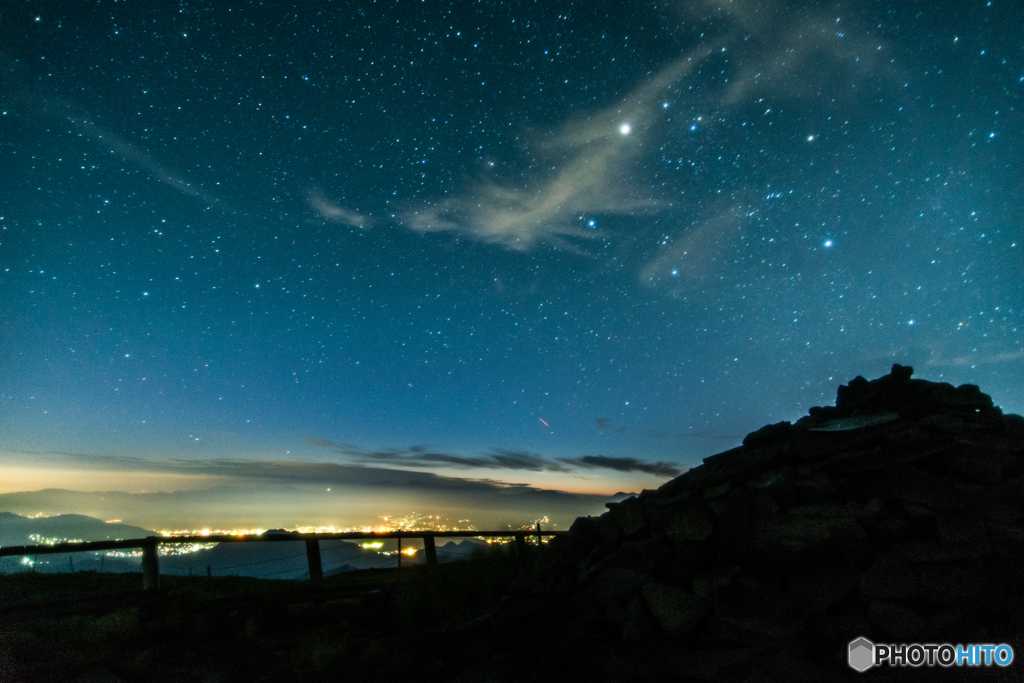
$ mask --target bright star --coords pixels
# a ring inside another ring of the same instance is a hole
[[[831,239],[827,239],[822,245],[826,248],[830,248],[832,247],[834,243]]]
[[[622,135],[626,135],[630,134],[631,130],[631,126],[627,123],[624,123],[620,126],[619,130]]]

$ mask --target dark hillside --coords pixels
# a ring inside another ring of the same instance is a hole
[[[980,389],[911,379],[912,369],[896,365],[889,375],[870,382],[859,377],[839,389],[835,406],[813,408],[799,422],[769,425],[747,436],[741,447],[712,457],[659,489],[616,503],[601,517],[577,519],[569,534],[554,540],[533,580],[489,615],[488,624],[503,639],[526,633],[546,633],[544,663],[497,679],[573,676],[622,681],[671,676],[673,680],[757,681],[814,681],[840,679],[902,680],[916,672],[924,678],[985,677],[1019,680],[1021,661],[1006,668],[877,668],[860,675],[846,665],[849,643],[860,636],[877,643],[1007,643],[1024,653],[1024,417],[1003,414]],[[465,677],[517,667],[495,650],[487,663]],[[481,628],[481,642],[496,642]]]
[[[444,681],[458,673],[466,655],[458,628],[489,609],[510,588],[516,564],[500,552],[442,565],[432,572],[425,566],[351,572],[327,578],[321,589],[311,590],[305,582],[229,577],[162,577],[158,594],[141,594],[139,574],[43,574],[23,573],[0,577],[0,683],[136,682],[143,683],[334,681],[368,682],[381,680]]]
[[[131,525],[119,523],[108,523],[88,516],[73,514],[66,514],[47,517],[25,517],[8,512],[0,512],[0,546],[29,545],[34,543],[30,536],[34,535],[49,539],[92,541],[141,538],[152,535],[153,532]]]

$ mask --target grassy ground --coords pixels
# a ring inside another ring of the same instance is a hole
[[[239,681],[330,680],[365,681],[399,677],[404,681],[448,680],[458,671],[460,657],[458,627],[490,610],[516,576],[514,564],[502,555],[428,568],[420,565],[396,570],[370,570],[329,577],[317,592],[303,582],[262,580],[236,577],[162,577],[159,596],[140,595],[141,577],[137,574],[20,574],[0,576],[0,683],[155,681]]]

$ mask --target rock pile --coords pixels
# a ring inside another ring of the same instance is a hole
[[[839,390],[835,406],[812,408],[802,420],[769,425],[746,436],[741,447],[716,455],[661,487],[611,505],[604,516],[577,519],[569,533],[552,541],[533,578],[548,590],[510,598],[488,618],[498,633],[553,627],[598,658],[634,643],[639,650],[664,652],[658,668],[685,680],[831,680],[844,677],[903,678],[912,671],[880,668],[859,675],[847,666],[847,644],[861,635],[877,643],[1011,643],[1020,658],[1007,670],[915,669],[919,675],[1020,674],[1024,653],[1024,417],[1003,414],[979,388],[912,379],[912,368],[894,365],[890,374],[870,382],[859,376]]]

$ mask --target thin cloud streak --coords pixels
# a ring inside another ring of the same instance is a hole
[[[1010,363],[1017,361],[1024,360],[1024,350],[993,353],[989,352],[977,352],[966,355],[946,358],[936,353],[925,363],[929,366],[942,367],[971,367],[976,365]]]
[[[188,197],[198,199],[210,207],[218,209],[226,213],[237,213],[234,208],[213,193],[203,189],[199,183],[194,183],[184,176],[167,168],[152,156],[122,136],[100,126],[86,116],[73,114],[71,105],[58,98],[45,99],[38,97],[30,97],[39,112],[64,120],[86,137],[103,147],[110,149],[132,164],[148,173],[157,181]]]
[[[228,213],[238,213],[232,206],[196,182],[192,182],[187,176],[169,169],[150,154],[124,136],[101,126],[64,97],[48,94],[28,85],[21,66],[0,52],[0,66],[5,86],[11,91],[9,95],[11,106],[24,103],[27,109],[33,112],[67,122],[80,133],[100,146],[111,150],[138,168],[146,172],[157,181],[188,197],[198,199],[209,207]]]
[[[308,197],[308,203],[324,219],[357,228],[367,228],[373,225],[372,219],[357,212],[339,205],[329,200],[319,191],[312,191]]]
[[[647,286],[659,286],[678,294],[694,289],[701,290],[727,277],[728,272],[727,255],[742,235],[742,229],[748,226],[756,211],[751,203],[730,201],[712,209],[710,217],[696,222],[678,238],[665,247],[640,270],[640,282]]]
[[[567,473],[577,469],[608,469],[620,472],[640,472],[661,477],[675,477],[683,471],[675,464],[668,462],[648,462],[634,458],[623,458],[603,456],[586,456],[575,458],[562,458],[548,459],[533,453],[497,449],[492,453],[477,457],[456,456],[451,454],[431,452],[425,446],[415,446],[405,449],[369,451],[347,443],[336,443],[325,439],[305,438],[307,443],[330,448],[349,457],[366,462],[382,462],[404,466],[423,466],[541,471]]]
[[[658,430],[651,430],[647,432],[648,438],[655,439],[691,439],[714,440],[739,441],[744,437],[741,435],[718,434],[706,431],[694,432],[671,433]]]
[[[663,462],[651,463],[628,457],[610,457],[597,455],[599,456],[585,456],[578,458],[558,458],[562,462],[574,466],[589,469],[609,469],[618,472],[641,472],[661,477],[669,478],[677,476],[683,472],[675,463]]]
[[[69,116],[65,119],[88,137],[100,144],[110,147],[124,158],[149,173],[159,182],[168,186],[184,195],[198,199],[210,206],[231,212],[230,208],[214,194],[205,190],[185,177],[166,168],[147,153],[117,134],[102,128],[89,120]]]
[[[306,443],[330,448],[349,457],[365,462],[381,462],[406,466],[427,466],[490,469],[500,469],[534,471],[569,472],[566,468],[556,462],[531,453],[496,449],[491,453],[475,457],[429,451],[426,446],[413,446],[405,449],[367,450],[348,443],[336,443],[328,440],[315,438],[305,438]]]

